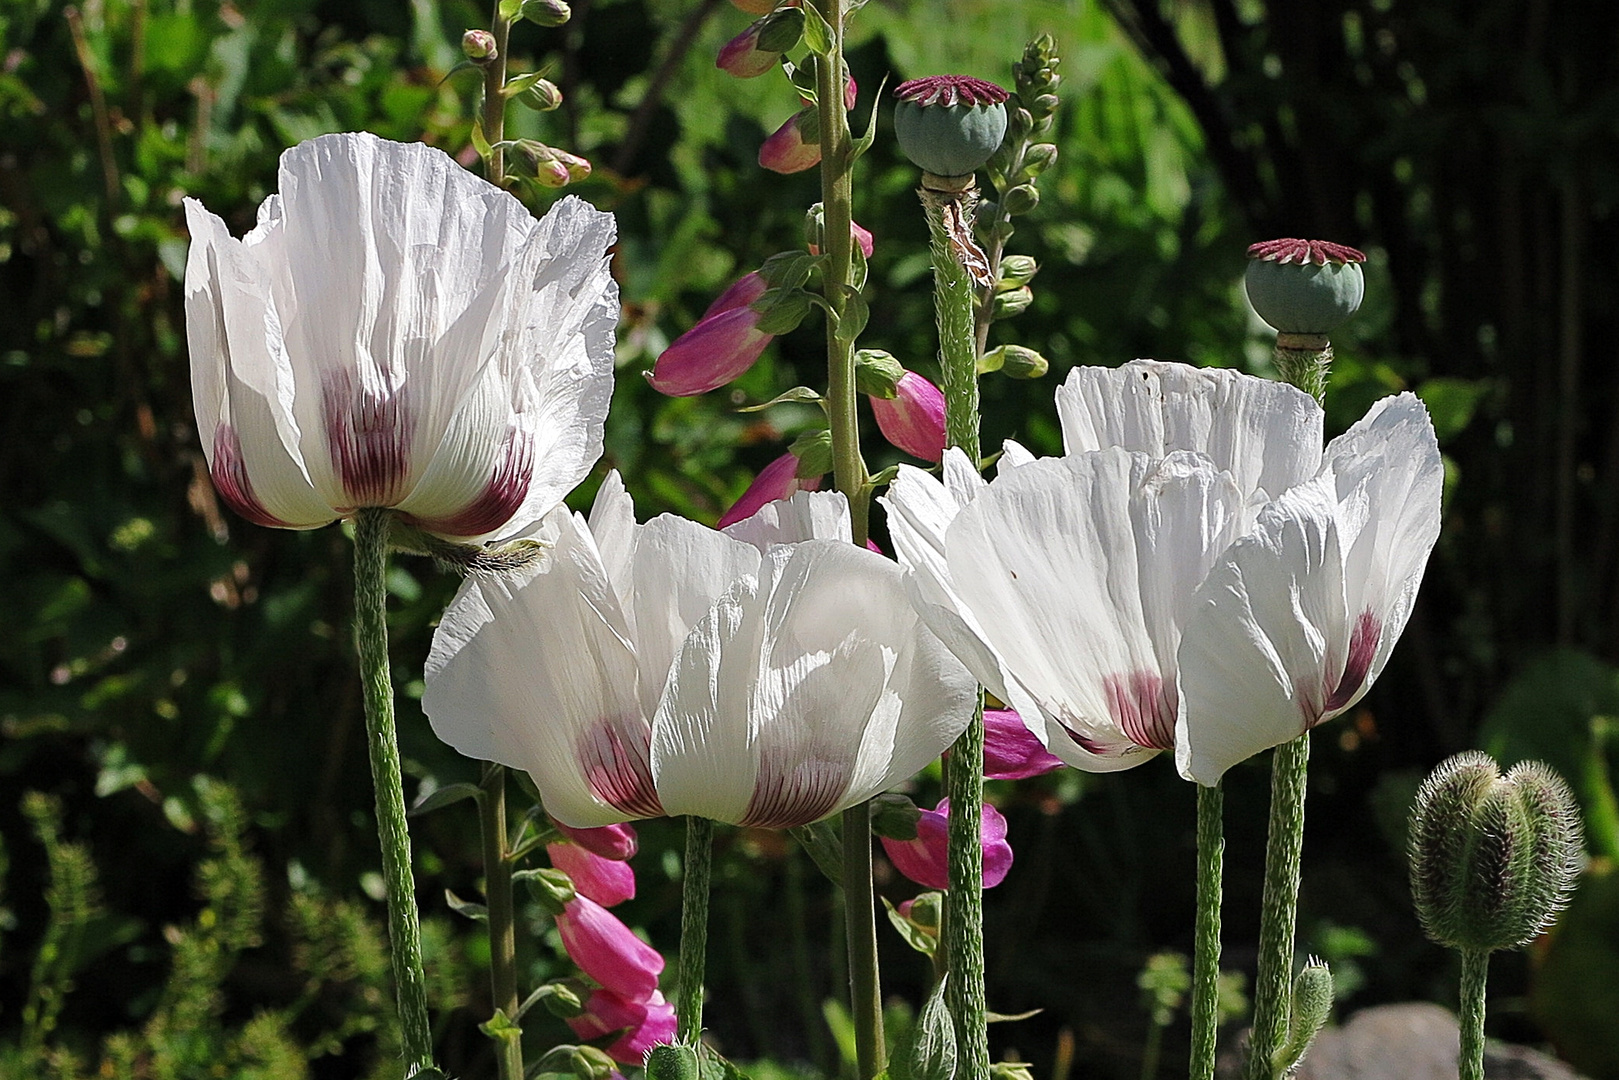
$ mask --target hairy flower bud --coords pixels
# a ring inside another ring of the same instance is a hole
[[[655,1046],[648,1052],[645,1064],[646,1080],[699,1080],[700,1070],[696,1052],[690,1046],[669,1044]]]
[[[571,9],[564,0],[524,0],[520,9],[521,18],[543,27],[555,27],[565,24],[571,17]]]
[[[1296,976],[1293,984],[1289,1014],[1287,1041],[1278,1053],[1277,1062],[1281,1074],[1286,1075],[1302,1058],[1329,1017],[1334,999],[1334,987],[1329,967],[1323,960],[1312,956]]]
[[[1419,788],[1410,823],[1409,855],[1413,900],[1424,930],[1434,941],[1461,950],[1487,951],[1521,947],[1547,928],[1567,903],[1580,867],[1583,845],[1579,808],[1566,784],[1549,768],[1540,762],[1521,762],[1501,777],[1496,762],[1482,752],[1468,751],[1442,762]]]
[[[464,33],[461,44],[462,52],[467,59],[478,66],[487,65],[498,58],[498,47],[493,34],[488,31],[479,29],[469,29]]]
[[[898,100],[894,116],[896,138],[904,155],[926,173],[944,177],[968,176],[984,165],[1000,146],[1007,127],[1007,91],[995,84],[964,76],[932,76],[903,83],[894,91]]]
[[[1324,241],[1283,239],[1253,244],[1247,251],[1250,259],[1244,277],[1244,287],[1257,315],[1282,334],[1325,335],[1357,311],[1364,296],[1364,279],[1360,265],[1366,257],[1356,249]]]

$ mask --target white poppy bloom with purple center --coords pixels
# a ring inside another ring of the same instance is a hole
[[[1375,680],[1406,620],[1438,528],[1442,467],[1432,427],[1421,403],[1409,393],[1386,399],[1322,453],[1320,408],[1301,390],[1235,372],[1137,360],[1118,369],[1077,368],[1057,394],[1067,455],[1036,461],[1018,452],[989,484],[957,453],[946,457],[944,482],[903,466],[887,497],[891,532],[919,613],[996,696],[1012,705],[1055,756],[1088,772],[1125,769],[1172,748],[1183,776],[1212,785],[1229,766],[1349,709]]]
[[[321,136],[288,150],[280,160],[279,191],[261,204],[257,226],[240,240],[196,200],[185,200],[191,236],[185,290],[194,402],[200,436],[216,490],[236,512],[259,525],[316,528],[365,507],[386,507],[428,532],[460,540],[511,536],[555,506],[600,457],[619,304],[605,255],[615,236],[612,216],[569,197],[537,221],[516,198],[468,172],[439,150],[356,133]]]
[[[428,662],[423,705],[438,735],[466,755],[522,768],[534,778],[549,813],[567,826],[593,826],[650,816],[692,814],[730,823],[776,827],[807,824],[865,799],[917,772],[963,731],[972,713],[974,680],[911,611],[898,565],[851,543],[847,504],[839,493],[801,493],[721,532],[667,514],[636,525],[629,497],[615,474],[603,485],[588,522],[558,507],[534,534],[545,554],[509,576],[468,580],[440,622]]]

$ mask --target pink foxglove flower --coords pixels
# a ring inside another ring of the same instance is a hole
[[[633,1000],[608,990],[599,989],[592,992],[585,1003],[585,1013],[565,1021],[580,1040],[593,1040],[615,1033],[622,1034],[605,1048],[608,1055],[621,1064],[639,1065],[644,1062],[646,1052],[654,1045],[673,1043],[677,1025],[674,1008],[655,990],[646,1000]]]
[[[513,197],[472,174],[437,149],[359,134],[322,135],[282,155],[277,193],[260,206],[258,226],[240,241],[195,199],[185,203],[192,240],[184,284],[197,428],[218,493],[236,512],[259,525],[315,528],[366,507],[390,507],[409,523],[445,537],[467,539],[514,533],[546,512],[584,477],[601,452],[603,422],[611,390],[617,295],[605,254],[614,237],[612,217],[567,198],[538,221]]]
[[[945,446],[945,402],[941,390],[924,377],[908,370],[895,385],[896,396],[891,399],[870,397],[871,406],[879,428],[886,439],[896,447],[925,460],[937,462],[942,458]]]
[[[638,839],[634,828],[627,824],[617,824],[591,828],[575,828],[559,822],[553,822],[559,831],[573,843],[604,859],[619,861],[625,861],[633,857],[638,849]]]
[[[817,491],[821,482],[819,477],[801,477],[797,475],[801,460],[789,451],[765,466],[742,496],[720,517],[718,525],[723,529],[751,517],[768,503],[789,498],[798,491]]]
[[[658,990],[658,978],[664,967],[664,959],[658,952],[635,935],[622,921],[595,902],[581,895],[566,905],[556,922],[565,950],[574,963],[601,986],[625,998],[644,1001]]]
[[[636,887],[634,872],[627,862],[603,858],[580,846],[572,843],[547,844],[547,850],[552,866],[567,873],[576,891],[604,907],[611,907],[635,897]]]
[[[903,842],[882,836],[881,843],[889,859],[901,874],[926,888],[948,890],[948,825],[949,803],[947,799],[939,802],[934,810],[922,812],[917,824],[917,838]],[[994,887],[1005,879],[1013,860],[1013,852],[1005,839],[1007,828],[1005,819],[995,807],[984,803],[981,809],[981,842],[983,851],[982,884],[984,888]]]
[[[761,144],[757,162],[763,168],[783,174],[802,172],[815,166],[822,160],[816,115],[813,109],[806,108],[787,120]]]
[[[985,729],[984,760],[984,776],[989,779],[1016,780],[1045,774],[1063,766],[1063,761],[1050,753],[1013,709],[986,709],[984,713]]]
[[[741,278],[716,299],[696,325],[678,338],[660,354],[648,379],[655,389],[670,396],[691,396],[708,392],[740,377],[755,363],[772,336],[757,329],[760,316],[750,305],[768,290],[766,282],[755,272]]]
[[[1409,394],[1386,399],[1321,453],[1321,410],[1307,393],[1231,371],[1138,361],[1117,369],[1077,368],[1057,396],[1068,456],[1017,464],[986,485],[959,454],[946,455],[945,484],[903,466],[888,496],[891,531],[921,613],[998,698],[1011,703],[1054,755],[1091,772],[1127,768],[1173,746],[1183,775],[1211,785],[1227,767],[1349,708],[1374,680],[1406,619],[1438,526],[1442,468],[1431,424],[1421,403]]]

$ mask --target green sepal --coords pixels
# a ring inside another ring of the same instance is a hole
[[[788,449],[799,461],[796,476],[801,479],[818,478],[832,471],[834,459],[830,430],[817,429],[799,436]]]
[[[480,158],[487,163],[491,157],[493,150],[483,131],[481,116],[475,116],[471,130],[471,141]]]
[[[834,47],[834,35],[831,26],[813,5],[803,5],[805,16],[802,37],[805,46],[819,58],[830,57]]]
[[[523,0],[499,0],[498,11],[500,18],[509,22],[520,19]]]
[[[532,897],[553,916],[561,914],[568,903],[572,902],[577,895],[571,880],[565,872],[555,868],[545,867],[518,871],[512,875],[512,883],[523,882],[528,883]]]
[[[481,799],[483,794],[480,786],[470,783],[456,783],[437,788],[420,798],[409,810],[407,817],[417,817],[468,798]]]
[[[819,265],[820,258],[804,251],[792,250],[777,253],[767,258],[758,271],[759,276],[772,288],[793,289],[802,287]]]
[[[885,350],[861,349],[854,356],[856,389],[858,393],[886,400],[891,400],[897,395],[897,383],[906,375],[906,370],[900,362]]]
[[[796,329],[809,313],[812,303],[808,294],[797,288],[770,288],[749,306],[760,315],[756,328],[759,332],[778,336]]]
[[[494,1039],[501,1040],[517,1040],[521,1038],[522,1029],[514,1019],[507,1016],[503,1010],[497,1008],[490,1019],[478,1025],[480,1031]]]

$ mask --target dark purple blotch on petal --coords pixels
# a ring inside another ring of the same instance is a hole
[[[523,504],[528,492],[534,469],[534,441],[531,434],[513,426],[508,428],[499,459],[490,478],[478,495],[461,510],[441,518],[410,517],[411,522],[426,531],[446,536],[473,537],[493,532],[507,523]]]
[[[785,754],[766,751],[761,758],[755,789],[740,824],[745,826],[767,828],[787,828],[811,823],[827,816],[835,810],[847,787],[852,771],[852,762],[831,756],[809,755],[790,761]]]
[[[659,817],[664,813],[656,793],[649,767],[650,731],[642,724],[639,728],[602,721],[578,744],[576,754],[590,790],[599,799],[623,813],[637,817]]]
[[[411,445],[415,416],[404,387],[377,392],[367,388],[355,389],[350,372],[339,370],[326,375],[322,390],[322,412],[333,468],[353,507],[389,507],[405,495],[401,489],[409,470]]]
[[[291,524],[278,518],[266,509],[256,494],[245,467],[238,433],[229,423],[220,423],[215,431],[213,460],[210,470],[212,481],[222,501],[243,518],[255,524],[268,527],[286,528]]]
[[[1365,682],[1380,639],[1381,624],[1368,609],[1359,615],[1352,633],[1343,671],[1335,688],[1328,695],[1321,715],[1316,722],[1345,708],[1360,690]]]
[[[1127,673],[1109,675],[1103,680],[1113,721],[1135,745],[1153,750],[1167,750],[1173,746],[1176,706],[1173,687],[1154,671],[1139,670]]]

